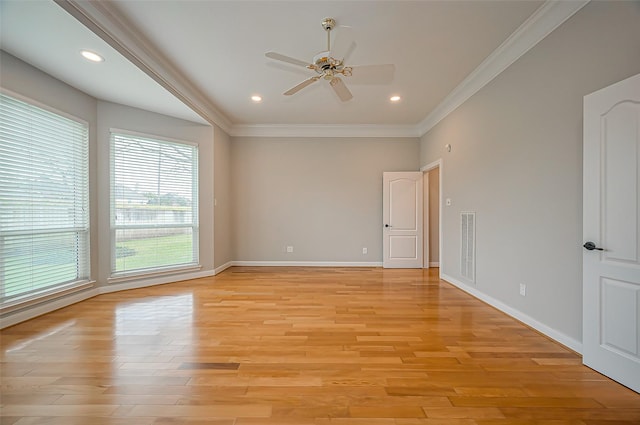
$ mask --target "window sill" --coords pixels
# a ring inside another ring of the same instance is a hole
[[[128,273],[120,273],[112,275],[107,281],[108,284],[114,284],[132,281],[132,280],[136,280],[150,278],[173,275],[181,273],[198,271],[202,269],[202,265],[190,265],[176,268],[156,269],[152,271],[140,271]]]

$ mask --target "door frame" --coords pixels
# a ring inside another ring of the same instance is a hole
[[[444,266],[443,245],[443,162],[442,158],[440,158],[420,168],[423,175],[437,168],[438,169],[439,183],[439,197],[438,195],[439,205],[438,211],[439,217],[438,235],[439,257],[439,278],[442,279]],[[423,224],[423,238],[426,239],[425,236],[428,236],[428,222]],[[428,207],[428,199],[426,199],[423,206]],[[427,257],[426,262],[430,261]],[[422,243],[428,244],[428,241]],[[427,192],[428,194],[428,187]]]
[[[422,172],[423,182],[423,250],[423,264],[422,268],[426,269],[430,268],[430,223],[429,219],[430,215],[429,207],[430,205],[430,193],[429,182],[430,180],[428,172]]]

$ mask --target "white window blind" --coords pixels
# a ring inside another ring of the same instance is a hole
[[[131,133],[113,130],[111,134],[111,193],[112,277],[159,272],[198,265],[198,151],[197,146],[183,142],[168,141]]]
[[[88,124],[43,109],[3,93],[0,97],[0,306],[4,309],[56,293],[79,287],[89,281],[89,207],[88,178]]]

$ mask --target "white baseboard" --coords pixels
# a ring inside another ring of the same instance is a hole
[[[216,275],[233,266],[233,261],[230,261],[214,269],[214,274],[216,274]]]
[[[311,261],[233,261],[231,265],[236,266],[263,267],[382,267],[382,262],[333,262]]]
[[[94,297],[99,294],[99,288],[93,288],[89,290],[82,291],[40,304],[25,308],[26,309],[5,315],[0,322],[0,329],[2,329],[34,318],[68,306]]]
[[[510,316],[538,331],[550,338],[578,353],[582,355],[582,343],[548,326],[525,314],[509,306],[494,298],[489,296],[474,288],[446,274],[441,274],[441,279],[453,285]]]
[[[100,294],[116,292],[124,290],[137,289],[152,286],[177,282],[181,281],[213,276],[215,275],[215,271],[209,270],[201,271],[174,275],[158,276],[148,278],[119,284],[109,284],[98,288]]]
[[[429,265],[429,267],[437,268],[440,267],[440,263],[438,262],[430,262]]]

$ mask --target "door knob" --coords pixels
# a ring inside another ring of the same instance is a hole
[[[590,251],[595,250],[603,251],[605,249],[596,246],[596,244],[590,241],[588,241],[582,246],[586,249]]]
[[[392,226],[388,224],[385,224],[385,228],[391,228]]]

